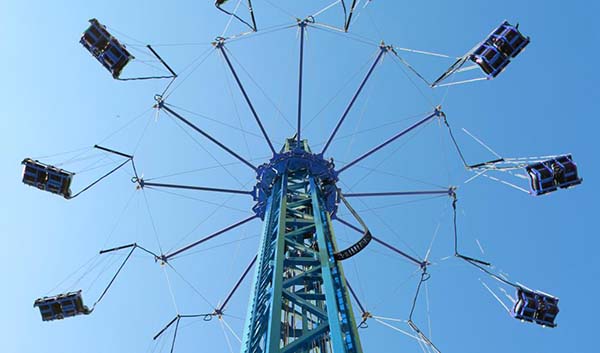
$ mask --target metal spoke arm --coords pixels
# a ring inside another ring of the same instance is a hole
[[[178,314],[153,337],[153,341],[159,338],[166,330],[174,324],[179,322],[181,319],[186,318],[198,318],[203,317],[204,321],[208,321],[212,320],[213,314],[187,314],[189,315]],[[178,325],[176,325],[176,330],[178,327]]]
[[[158,256],[152,252],[140,246],[136,243],[130,244],[100,251],[99,254],[104,254],[118,251],[126,249],[131,249],[126,257],[119,267],[114,275],[97,300],[96,300],[91,309],[90,312],[94,310],[96,306],[104,297],[115,281],[118,276],[121,272],[125,265],[129,260],[136,249],[140,249],[152,255],[157,260]]]
[[[164,255],[160,257],[161,260],[166,262],[170,259],[199,245],[209,240],[219,236],[246,223],[257,218],[258,218],[257,214],[252,216],[231,225],[212,234],[171,253]]]
[[[157,108],[163,109],[168,113],[196,131],[202,135],[240,161],[255,171],[257,171],[256,167],[238,154],[203,130],[198,127],[182,116],[169,107],[164,101],[161,96],[157,95],[155,98],[157,101]]]
[[[348,281],[346,279],[346,284],[353,298],[358,305],[360,309],[361,313],[361,318],[362,318],[361,322],[356,326],[359,328],[366,328],[368,327],[367,320],[372,317],[372,314],[368,311],[366,309],[364,305],[362,304],[354,290]]]
[[[386,192],[359,193],[344,193],[345,198],[360,197],[374,197],[397,196],[405,196],[428,195],[447,195],[451,196],[455,193],[456,187],[450,187],[445,190],[435,190],[413,191]]]
[[[221,7],[221,5],[226,1],[222,1],[218,0],[214,3],[216,8],[229,16],[233,16],[234,18],[248,27],[254,32],[257,32],[257,27],[254,13],[252,5],[251,0],[248,0],[248,7],[251,19],[252,24],[249,23],[237,15],[236,13],[228,11]]]
[[[138,249],[139,249],[151,255],[155,258],[155,259],[160,257],[159,256],[153,252],[141,246],[136,243],[132,243],[130,244],[116,247],[108,249],[102,250],[99,253],[100,255],[113,252],[129,248],[133,248],[133,250]]]
[[[145,179],[138,179],[137,181],[140,187],[143,188],[147,186],[149,187],[168,188],[181,189],[202,191],[224,193],[235,194],[248,195],[252,195],[251,191],[238,190],[232,189],[217,188],[196,186],[175,184],[156,183],[143,181]]]
[[[477,268],[486,274],[495,279],[501,282],[519,289],[521,287],[517,284],[509,281],[505,278],[498,275],[490,271],[487,267],[491,267],[493,265],[491,263],[467,256],[461,254],[458,249],[458,238],[457,215],[457,198],[455,197],[452,204],[453,210],[453,216],[454,238],[455,256],[465,261],[469,264]]]
[[[346,170],[359,162],[372,155],[391,143],[413,130],[419,127],[432,119],[444,115],[438,106],[435,111],[421,120],[414,124],[408,128],[400,132],[386,141],[382,143],[346,165],[337,172],[340,173]]]
[[[128,163],[131,162],[135,173],[137,175],[135,168],[135,164],[133,162],[133,156],[104,147],[98,145],[94,145],[94,148],[113,154],[117,155],[121,157],[127,158],[126,160],[113,169],[96,180],[78,192],[73,195],[68,195],[67,199],[72,199],[80,195],[90,189],[98,183],[107,177],[114,173]]]
[[[217,315],[223,315],[223,311],[226,306],[243,281],[246,277],[255,263],[256,263],[258,256],[259,255],[255,255],[250,263],[245,270],[242,275],[236,283],[233,288],[229,293],[226,298],[220,306],[216,309],[215,310],[214,314]]]
[[[215,43],[216,48],[220,51],[236,82],[242,94],[250,109],[252,114],[256,121],[269,147],[275,156],[276,152],[271,141],[268,136],[264,127],[249,97],[237,73],[230,60],[226,50],[225,45],[224,39],[221,39]]]
[[[352,3],[350,7],[349,13],[345,20],[344,29],[345,32],[347,32],[350,26],[352,20],[353,14],[358,2],[357,0],[352,0]],[[344,8],[344,11],[346,11],[346,7],[344,1],[342,0],[342,4]]]
[[[145,45],[149,50],[159,61],[171,74],[170,76],[144,76],[140,77],[120,78],[116,78],[117,80],[122,81],[146,80],[159,79],[175,79],[179,76],[175,72],[164,60],[156,51],[151,45]]]
[[[326,143],[320,154],[324,154],[328,148],[337,133],[356,101],[375,69],[385,54],[389,51],[391,47],[381,43],[380,48],[379,54],[377,56],[375,61],[370,68],[367,74],[359,86],[359,87],[349,103],[334,129],[331,134]]]
[[[298,91],[298,102],[297,131],[296,135],[298,145],[300,144],[301,138],[301,127],[302,105],[303,76],[304,50],[305,34],[307,23],[306,19],[302,21],[299,21],[298,25],[300,29],[300,41],[299,64],[299,68]]]
[[[437,353],[441,353],[439,349],[435,345],[422,331],[414,322],[412,318],[414,313],[421,288],[424,282],[430,279],[430,275],[427,270],[425,266],[422,271],[421,277],[419,282],[417,286],[416,292],[414,297],[408,320],[408,324],[411,329],[416,333],[421,341],[422,342],[430,347],[433,351]]]
[[[423,267],[427,265],[427,262],[418,259],[400,250],[393,246],[374,236],[372,236],[372,240],[382,245],[412,262],[420,267]],[[359,228],[346,221],[342,219],[336,215],[336,220],[348,227],[358,232],[362,233],[363,231]]]

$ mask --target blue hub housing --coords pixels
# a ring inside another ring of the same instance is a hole
[[[266,210],[268,197],[270,196],[274,184],[278,177],[284,174],[288,171],[307,170],[316,180],[317,184],[322,187],[325,197],[325,208],[331,215],[335,215],[338,203],[336,182],[338,181],[338,174],[335,170],[333,159],[325,160],[322,154],[315,154],[311,152],[307,145],[306,141],[302,141],[299,147],[296,140],[292,138],[287,140],[285,149],[274,155],[269,162],[259,166],[257,170],[257,183],[253,190],[253,196],[256,203],[252,210],[263,220]]]

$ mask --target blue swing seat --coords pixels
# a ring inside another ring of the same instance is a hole
[[[49,165],[27,158],[21,162],[24,166],[23,176],[22,180],[25,184],[36,187],[41,190],[47,191],[56,194],[58,194],[68,199],[71,195],[70,187],[74,173],[69,172],[53,166]]]
[[[492,43],[504,54],[508,57],[513,58],[517,56],[530,42],[530,38],[525,36],[518,30],[518,26],[513,26],[505,20],[493,33],[488,40],[488,42]]]
[[[473,52],[470,57],[471,61],[475,62],[488,76],[490,78],[494,78],[503,71],[510,62],[510,58],[504,54],[496,47],[492,44],[486,42]]]
[[[524,288],[517,288],[517,300],[513,308],[512,315],[517,319],[524,321],[531,322],[547,327],[556,327],[555,319],[559,311],[558,304],[559,299],[541,292],[532,291]]]
[[[80,40],[81,44],[112,74],[113,78],[119,79],[122,69],[135,57],[127,51],[126,47],[122,44],[107,31],[105,26],[99,23],[98,19],[91,19],[89,28],[83,34]]]
[[[62,294],[56,296],[39,298],[34,303],[34,307],[39,308],[43,321],[48,321],[59,320],[69,317],[81,315],[87,315],[91,313],[91,310],[83,304],[81,290]]]
[[[530,42],[530,38],[522,35],[517,26],[512,25],[505,20],[490,36],[483,41],[481,45],[474,50],[472,54],[470,54],[469,59],[479,65],[489,78],[494,78],[503,71],[510,62],[512,58],[516,57]]]
[[[559,188],[566,189],[581,184],[583,179],[578,176],[577,166],[572,160],[572,155],[563,155],[548,160],[527,166],[526,169],[531,181],[531,187],[533,195],[540,195],[555,191]]]
[[[555,158],[553,161],[553,167],[555,178],[556,183],[559,188],[565,189],[582,183],[582,179],[579,178],[576,164],[572,160],[572,155],[565,155]]]

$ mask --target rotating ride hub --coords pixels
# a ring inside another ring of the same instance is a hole
[[[293,171],[306,170],[308,174],[314,177],[318,185],[322,188],[324,195],[324,207],[333,217],[337,210],[337,189],[335,184],[338,180],[338,174],[335,170],[333,159],[325,160],[322,154],[318,154],[312,153],[306,140],[298,142],[296,138],[289,138],[282,150],[271,158],[269,162],[261,165],[257,169],[257,183],[253,191],[253,196],[256,203],[252,210],[262,219],[264,219],[267,205],[267,201],[272,192],[276,179],[289,171]]]

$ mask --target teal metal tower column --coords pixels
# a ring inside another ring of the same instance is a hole
[[[280,353],[298,352],[323,353],[327,352],[342,353],[363,353],[358,335],[341,263],[335,260],[336,244],[330,215],[325,206],[326,200],[324,189],[327,181],[320,179],[310,167],[312,157],[323,159],[311,153],[306,141],[297,142],[294,138],[287,140],[280,159],[285,165],[284,172],[277,172],[273,178],[264,216],[264,225],[242,344],[242,353]]]

